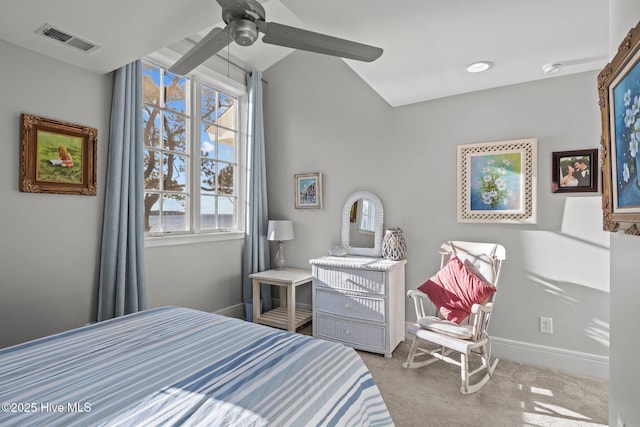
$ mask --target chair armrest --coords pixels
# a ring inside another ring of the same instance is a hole
[[[474,304],[471,309],[472,327],[472,340],[477,341],[485,337],[491,313],[493,309],[493,303],[489,301],[486,305],[478,304]]]
[[[471,309],[471,313],[476,315],[481,312],[487,313],[491,312],[493,308],[493,304],[492,302],[488,302],[488,303],[484,305],[480,304],[473,304],[472,308]]]
[[[416,290],[410,290],[406,293],[408,297],[413,299],[418,298],[428,299],[427,295],[420,291]]]
[[[406,295],[413,300],[416,316],[416,320],[428,315],[425,309],[425,302],[428,302],[431,306],[431,302],[427,295],[420,291],[416,290],[409,290]]]

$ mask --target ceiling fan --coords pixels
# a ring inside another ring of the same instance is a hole
[[[373,61],[382,55],[383,49],[330,36],[276,23],[265,21],[265,10],[257,0],[216,0],[222,8],[222,17],[226,25],[224,29],[216,27],[212,30],[168,70],[173,73],[183,75],[189,72],[233,41],[242,46],[250,46],[257,40],[259,33],[265,34],[261,41],[265,43],[351,59],[369,62]]]

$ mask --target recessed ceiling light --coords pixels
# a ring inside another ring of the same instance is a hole
[[[542,67],[543,70],[545,74],[553,74],[559,72],[562,68],[563,64],[558,63],[555,63],[551,64],[547,64]]]
[[[482,72],[487,70],[492,67],[493,63],[486,61],[478,61],[469,65],[466,69],[468,72],[475,73]]]

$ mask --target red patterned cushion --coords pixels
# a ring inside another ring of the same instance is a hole
[[[493,294],[496,289],[477,277],[467,269],[459,258],[453,256],[441,270],[417,289],[426,294],[445,318],[459,324],[470,314],[473,304],[480,304]]]

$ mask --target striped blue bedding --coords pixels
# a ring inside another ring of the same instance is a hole
[[[179,307],[162,307],[99,323],[0,350],[0,425],[33,426],[147,426],[169,425],[198,426],[347,426],[394,425],[368,369],[354,350],[344,346],[227,317]]]

